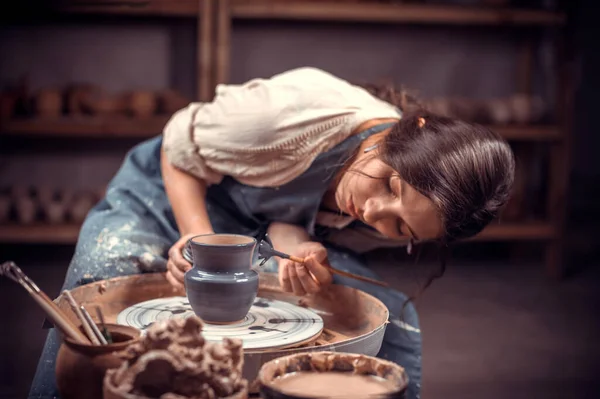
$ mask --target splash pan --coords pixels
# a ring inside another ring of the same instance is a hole
[[[302,341],[293,347],[275,348],[269,350],[248,348],[244,350],[244,377],[254,382],[263,363],[279,357],[305,351],[334,351],[374,356],[379,352],[388,320],[389,312],[385,305],[375,297],[354,288],[338,285],[331,286],[326,291],[310,297],[298,297],[282,291],[279,287],[276,274],[268,273],[261,273],[258,297],[267,301],[284,302],[317,314],[322,321],[322,329],[309,340]],[[70,291],[77,302],[91,309],[95,306],[100,306],[107,323],[116,323],[120,313],[141,303],[162,298],[185,297],[185,292],[173,289],[166,279],[164,273],[153,273],[113,278],[88,284],[76,288]],[[55,302],[77,325],[78,321],[64,297],[58,297]],[[90,312],[94,317],[96,312]]]

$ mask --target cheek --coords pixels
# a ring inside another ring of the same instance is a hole
[[[429,239],[436,239],[443,235],[444,231],[442,221],[436,209],[429,208],[425,211],[421,213],[421,216],[419,222],[421,226],[425,226],[425,231],[423,235]]]

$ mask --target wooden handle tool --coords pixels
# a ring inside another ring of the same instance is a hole
[[[50,298],[13,262],[9,261],[0,265],[0,275],[3,275],[14,281],[23,287],[43,310],[57,328],[66,336],[82,344],[90,344],[90,340],[75,326]]]
[[[290,255],[276,250],[265,240],[262,240],[259,245],[259,249],[258,249],[260,258],[268,259],[273,256],[277,256],[282,258],[289,259],[295,262],[303,264],[305,263],[305,259]],[[331,273],[380,286],[385,287],[390,287],[387,283],[378,280],[333,268],[330,264],[323,264]]]

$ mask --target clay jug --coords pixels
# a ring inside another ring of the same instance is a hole
[[[193,267],[185,273],[185,279],[186,295],[195,314],[209,324],[226,324],[239,322],[243,320],[251,307],[258,292],[259,280],[257,272],[251,268],[252,258],[257,242],[253,237],[233,234],[210,234],[192,237],[188,243],[191,254]]]
[[[66,336],[58,351],[55,370],[57,386],[61,399],[78,399],[82,398],[97,399],[103,399],[103,381],[106,370],[119,367],[122,361],[117,354],[129,345],[138,340],[141,334],[140,330],[127,326],[112,324],[105,325],[112,336],[113,343],[106,345],[79,344]]]

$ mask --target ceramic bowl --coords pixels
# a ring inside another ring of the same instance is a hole
[[[408,378],[403,368],[397,364],[381,359],[364,355],[336,352],[306,352],[278,358],[264,364],[259,371],[258,379],[261,397],[265,399],[293,399],[326,398],[366,399],[373,398],[404,398],[408,384]]]

